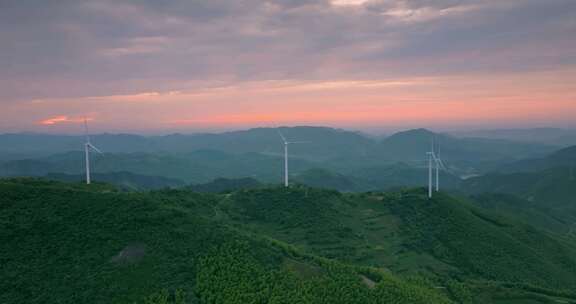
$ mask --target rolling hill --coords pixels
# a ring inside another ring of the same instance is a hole
[[[195,192],[206,193],[217,193],[230,192],[247,189],[251,189],[262,188],[267,187],[261,183],[257,180],[252,178],[239,178],[235,179],[223,178],[219,178],[207,183],[190,185],[185,188]]]
[[[155,176],[181,180],[187,183],[205,183],[221,177],[236,178],[253,177],[266,182],[279,183],[282,177],[283,160],[279,157],[255,153],[231,154],[219,151],[207,150],[199,150],[185,154],[135,153],[108,153],[101,155],[93,154],[92,161],[92,172],[99,173],[128,172],[139,175]],[[28,159],[8,161],[0,164],[0,176],[11,177],[23,176],[34,177],[39,177],[54,173],[77,175],[84,173],[84,152],[76,151],[35,159]],[[299,159],[291,159],[291,170],[295,173],[313,167],[312,163]]]
[[[243,189],[222,194],[202,194],[184,190],[121,193],[104,184],[86,185],[24,179],[11,179],[0,182],[0,237],[7,241],[0,244],[0,258],[3,262],[1,289],[11,291],[0,296],[1,303],[67,303],[57,299],[67,299],[71,303],[134,303],[147,297],[175,299],[183,294],[193,303],[253,303],[270,302],[293,303],[469,303],[544,303],[576,301],[576,295],[571,292],[576,286],[576,242],[511,218],[495,215],[464,200],[441,193],[427,200],[424,189],[409,189],[389,192],[348,193],[304,187]]]
[[[554,289],[572,289],[576,281],[576,244],[570,243],[520,222],[514,221],[475,207],[467,202],[442,194],[431,200],[427,199],[424,190],[406,190],[395,192],[367,194],[347,194],[303,188],[287,191],[283,189],[252,190],[237,192],[228,198],[222,208],[231,219],[254,230],[293,244],[298,244],[307,250],[316,254],[363,265],[381,265],[400,273],[428,273],[434,276],[457,278],[464,280],[485,279],[502,282],[524,283]]]
[[[136,191],[155,190],[167,188],[177,188],[182,187],[186,184],[180,180],[154,176],[140,175],[128,172],[111,172],[109,173],[94,173],[91,175],[93,179],[99,182],[112,184],[125,191]],[[44,176],[48,179],[67,182],[82,182],[86,180],[85,175],[73,175],[57,173],[51,173]]]
[[[462,188],[469,193],[476,194],[491,192],[496,193],[514,194],[528,201],[541,203],[543,207],[556,208],[576,207],[576,172],[574,172],[572,167],[557,167],[535,172],[522,172],[506,174],[500,173],[493,173],[482,176],[469,179],[462,184]]]
[[[0,180],[0,259],[1,263],[0,302],[8,304],[15,303],[243,303],[452,303],[447,297],[424,282],[401,279],[388,272],[375,268],[351,266],[304,253],[285,243],[241,230],[211,219],[218,196],[197,194],[172,190],[153,193],[119,193],[105,187],[95,187],[38,180]]]
[[[472,169],[483,170],[488,166],[529,157],[537,157],[553,151],[555,147],[542,144],[534,144],[498,139],[474,138],[459,138],[443,134],[437,134],[425,129],[417,129],[397,133],[381,140],[365,136],[360,133],[323,127],[303,127],[262,128],[213,134],[176,134],[161,136],[144,136],[124,134],[101,134],[92,136],[92,141],[105,152],[113,154],[138,153],[184,155],[199,150],[223,151],[229,154],[244,154],[255,153],[275,157],[282,156],[283,148],[278,134],[279,130],[288,138],[292,140],[308,141],[308,144],[291,146],[291,156],[297,159],[321,163],[323,168],[333,169],[339,172],[347,169],[383,165],[398,162],[416,163],[420,166],[425,157],[425,152],[429,150],[431,138],[435,136],[442,147],[442,154],[446,160],[462,173]],[[29,155],[45,156],[64,153],[81,149],[84,138],[80,136],[47,135],[35,134],[2,134],[0,138],[0,157],[5,154],[8,160],[14,160],[14,154],[22,154],[24,159]]]
[[[394,134],[384,139],[378,146],[375,152],[380,159],[391,160],[417,166],[424,166],[426,159],[425,152],[430,151],[433,137],[440,150],[442,157],[455,173],[462,176],[487,172],[504,164],[527,158],[541,156],[554,151],[557,147],[540,144],[517,142],[501,139],[462,137],[455,137],[450,135],[434,133],[425,129],[415,129]]]
[[[576,146],[566,147],[543,157],[539,158],[525,159],[501,166],[497,171],[503,173],[526,172],[535,172],[558,167],[569,167],[571,170],[576,167]]]
[[[473,201],[478,205],[512,217],[517,217],[536,226],[547,229],[572,237],[576,237],[575,231],[576,225],[576,178],[573,166],[567,167],[555,167],[539,171],[506,173],[493,173],[465,180],[461,185],[461,190],[471,196]]]

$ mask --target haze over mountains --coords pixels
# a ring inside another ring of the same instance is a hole
[[[315,127],[280,128],[290,140],[305,140],[311,143],[290,146],[290,187],[279,187],[283,172],[283,146],[276,129],[256,129],[218,134],[151,136],[102,134],[91,138],[105,154],[92,154],[93,184],[84,186],[84,154],[79,150],[83,137],[21,134],[0,135],[0,177],[0,239],[0,259],[7,262],[0,271],[9,279],[0,282],[0,303],[57,303],[64,298],[74,302],[167,304],[200,303],[483,303],[518,304],[576,303],[576,171],[576,146],[565,147],[548,143],[454,136],[418,129],[400,132],[379,140],[355,132]],[[431,149],[432,139],[447,168],[440,171],[441,191],[427,198],[428,170],[425,153]]]
[[[451,132],[451,134],[461,137],[476,137],[498,139],[503,139],[524,142],[534,142],[545,143],[553,145],[576,145],[576,129],[546,128],[534,128],[532,129],[502,129],[484,130]]]
[[[219,177],[255,177],[266,182],[277,182],[280,175],[277,169],[283,153],[278,131],[282,131],[290,140],[304,140],[310,143],[292,146],[290,150],[292,173],[298,173],[308,169],[322,168],[342,174],[354,174],[368,168],[383,168],[405,162],[411,168],[423,168],[425,164],[425,151],[429,150],[432,136],[440,147],[442,156],[449,165],[450,173],[461,177],[484,172],[501,163],[533,157],[539,157],[555,150],[556,146],[538,143],[527,143],[496,139],[472,138],[459,138],[441,134],[436,134],[424,129],[411,130],[394,134],[381,140],[367,137],[355,132],[318,127],[264,128],[215,134],[206,134],[154,136],[149,137],[123,134],[105,134],[91,136],[93,142],[107,153],[102,156],[95,156],[94,171],[102,173],[121,171],[179,179],[185,182],[206,182]],[[78,152],[84,137],[32,134],[0,134],[0,158],[3,162],[0,167],[0,176],[40,176],[50,173],[80,174],[82,169],[78,164],[83,156]]]
[[[576,0],[96,0],[0,0],[0,304],[576,304]]]

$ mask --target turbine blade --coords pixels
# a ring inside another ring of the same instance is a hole
[[[290,142],[286,142],[289,144],[297,144],[312,143],[309,141],[294,141]]]
[[[87,145],[95,151],[99,153],[99,154],[103,154],[103,152],[101,151],[93,145],[91,143],[87,143]]]
[[[278,130],[278,133],[279,135],[282,139],[285,144],[289,144],[288,143],[286,139],[280,130]]]
[[[440,164],[443,169],[447,171],[449,171],[445,165],[444,164],[442,160],[440,158],[439,160]]]
[[[85,135],[86,143],[89,143],[90,141],[88,127],[87,119],[85,116],[84,121],[84,125]]]

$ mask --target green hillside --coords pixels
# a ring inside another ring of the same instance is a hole
[[[112,172],[108,173],[94,173],[91,175],[92,179],[101,182],[112,184],[123,190],[130,191],[134,191],[155,190],[159,189],[180,187],[184,186],[184,182],[179,180],[156,176],[141,175],[128,172]],[[59,181],[70,182],[81,182],[87,180],[84,174],[75,175],[56,173],[50,173],[45,176],[46,178]]]
[[[239,178],[235,179],[223,178],[218,178],[210,182],[202,184],[196,184],[188,186],[185,188],[195,192],[206,193],[219,193],[236,191],[244,189],[262,188],[267,187],[261,183],[257,180],[253,178]]]
[[[533,158],[525,159],[507,164],[500,167],[497,171],[504,173],[529,172],[536,172],[548,169],[562,167],[571,168],[572,171],[576,166],[576,146],[572,146],[570,147],[564,148],[540,158]]]
[[[525,288],[535,285],[550,293],[559,293],[576,288],[576,245],[522,223],[505,217],[500,217],[475,207],[466,202],[441,194],[432,200],[427,199],[424,191],[418,190],[368,194],[342,194],[337,192],[303,188],[287,190],[275,189],[241,191],[229,196],[222,206],[222,210],[230,220],[241,226],[299,246],[306,251],[355,264],[383,266],[395,272],[407,275],[423,275],[447,284],[453,280],[464,282],[480,296],[478,281],[489,282],[495,286],[507,286],[516,284]]]
[[[397,164],[386,166],[378,166],[362,168],[352,171],[349,175],[356,181],[364,185],[363,190],[368,191],[380,190],[381,191],[401,187],[420,187],[428,184],[428,169],[423,163],[417,167],[408,165],[404,163],[397,163]],[[443,169],[440,173],[441,184],[444,189],[457,189],[460,185],[461,179],[457,176]]]
[[[162,297],[177,303],[183,294],[187,303],[450,303],[449,299],[458,303],[572,303],[576,300],[576,247],[575,241],[539,229],[512,218],[497,216],[466,201],[441,193],[429,201],[423,189],[353,194],[305,187],[244,189],[222,194],[202,194],[184,190],[122,193],[104,184],[84,185],[25,179],[0,181],[0,240],[1,275],[0,290],[0,303],[144,303],[145,298],[156,300],[147,303],[162,303]]]
[[[564,237],[576,238],[576,189],[576,178],[572,166],[566,167],[555,167],[536,172],[493,173],[465,180],[461,185],[461,190],[473,197],[472,201],[477,205],[511,217],[515,217],[533,225],[551,231]]]
[[[120,153],[92,154],[92,169],[93,173],[129,172],[139,175],[156,176],[180,180],[190,183],[206,183],[220,177],[234,178],[255,177],[262,181],[280,183],[282,175],[283,162],[281,156],[273,156],[256,153],[234,154],[210,150],[199,150],[189,153],[176,155],[163,153]],[[16,160],[0,163],[0,176],[12,177],[17,176],[40,177],[56,173],[78,175],[83,173],[84,153],[78,151],[54,155],[38,159],[30,159]],[[308,162],[298,159],[291,159],[291,170],[295,173],[314,166]]]
[[[390,255],[402,256],[402,252],[396,251],[401,248],[411,248],[410,254],[417,251],[432,256],[438,261],[459,269],[464,273],[472,275],[485,268],[475,263],[491,265],[490,276],[496,280],[501,275],[503,280],[515,280],[521,277],[537,283],[548,284],[548,280],[539,281],[538,277],[546,272],[557,271],[556,278],[566,278],[563,282],[556,285],[568,284],[576,277],[576,269],[569,273],[559,267],[555,269],[542,268],[542,260],[529,268],[518,269],[505,264],[495,264],[489,254],[483,253],[478,257],[465,255],[456,257],[442,255],[447,252],[465,254],[464,250],[470,250],[470,255],[504,246],[496,251],[508,250],[519,257],[514,261],[524,261],[554,256],[557,252],[554,248],[564,246],[561,242],[529,226],[496,216],[446,195],[440,195],[431,200],[426,199],[424,191],[411,190],[378,194],[348,194],[304,188],[291,190],[277,189],[252,190],[238,192],[229,197],[226,210],[233,218],[252,226],[258,226],[274,236],[292,243],[301,244],[322,255],[350,261],[372,264],[387,263],[389,267],[401,269],[405,265],[400,261],[396,264],[390,261]],[[570,253],[576,253],[572,247],[567,247],[566,259],[555,261],[556,266],[576,262],[576,255],[570,257]],[[535,249],[521,244],[529,241],[551,251],[533,255]],[[397,248],[378,248],[396,242]],[[463,248],[458,250],[453,242],[462,242]],[[515,271],[527,271],[533,274],[514,274]]]
[[[543,209],[556,212],[567,212],[575,215],[576,205],[576,173],[572,167],[557,167],[536,172],[522,172],[506,174],[500,173],[494,173],[466,180],[462,185],[462,190],[468,193],[475,194],[488,193],[502,193],[515,195],[527,201],[532,205],[538,206]]]
[[[368,189],[368,185],[362,183],[362,181],[342,174],[336,173],[323,169],[315,168],[296,174],[293,178],[294,181],[308,186],[313,187],[332,189],[342,191],[360,191]]]
[[[37,180],[5,180],[0,182],[0,291],[1,303],[278,303],[451,303],[448,299],[423,281],[400,279],[385,271],[373,268],[350,266],[303,253],[284,243],[237,229],[211,219],[218,196],[171,190],[151,193],[119,193],[106,186],[94,185],[89,188],[80,184],[67,184]]]
[[[561,236],[567,234],[572,227],[573,220],[570,220],[570,212],[566,213],[563,209],[552,209],[543,204],[525,199],[515,195],[502,193],[484,193],[471,196],[471,202],[480,207],[491,210],[494,213],[506,216],[529,224],[542,229],[548,230]]]

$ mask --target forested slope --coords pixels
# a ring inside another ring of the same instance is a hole
[[[299,246],[310,252],[355,264],[383,266],[406,275],[421,275],[438,280],[442,284],[449,284],[454,280],[465,283],[471,288],[476,288],[478,280],[501,286],[515,284],[524,288],[538,287],[551,293],[561,294],[576,287],[576,248],[574,243],[511,218],[497,216],[485,210],[475,207],[467,202],[441,193],[429,201],[423,189],[408,190],[384,193],[349,194],[305,188],[288,190],[274,189],[242,191],[231,195],[222,204],[222,209],[231,221],[259,233],[263,233]]]
[[[425,282],[416,280],[405,281],[379,269],[351,266],[303,253],[284,243],[237,229],[211,219],[218,217],[217,203],[221,196],[171,190],[149,193],[119,193],[107,186],[98,184],[90,186],[33,180],[0,180],[0,286],[0,303],[166,303],[440,303],[451,302]]]

